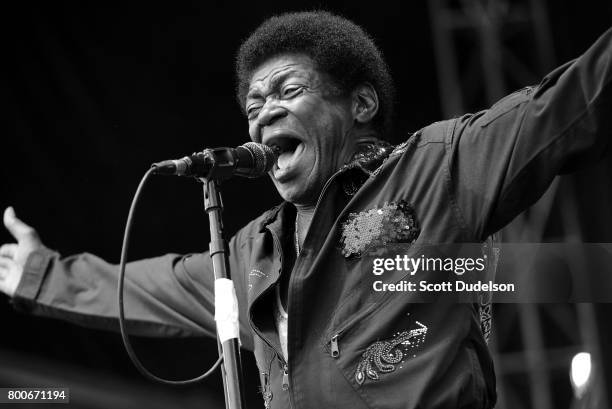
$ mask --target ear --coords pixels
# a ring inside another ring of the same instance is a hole
[[[366,82],[359,85],[352,91],[353,111],[353,115],[356,122],[363,125],[370,123],[377,113],[379,106],[378,96],[374,88],[371,84]]]

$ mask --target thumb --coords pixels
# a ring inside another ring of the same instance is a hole
[[[9,206],[5,210],[3,220],[4,224],[7,229],[13,236],[18,242],[25,239],[32,239],[36,238],[36,233],[34,229],[17,218],[15,212],[13,208]]]

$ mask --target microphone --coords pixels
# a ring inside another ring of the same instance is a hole
[[[278,153],[268,146],[253,142],[249,142],[236,148],[223,147],[207,149],[179,159],[153,163],[152,168],[154,173],[164,175],[189,176],[200,178],[209,178],[226,179],[235,175],[250,178],[259,178],[271,170],[278,157]]]

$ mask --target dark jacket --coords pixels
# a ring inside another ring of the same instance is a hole
[[[495,404],[495,381],[492,362],[481,331],[478,305],[440,294],[426,303],[416,294],[372,291],[372,281],[380,279],[391,283],[403,280],[407,273],[398,270],[379,277],[372,275],[372,258],[391,249],[413,256],[436,255],[436,244],[480,242],[505,225],[542,195],[555,176],[601,157],[612,132],[612,99],[611,94],[612,34],[609,30],[583,56],[553,71],[536,87],[527,87],[504,98],[488,110],[429,125],[395,148],[372,144],[327,182],[299,257],[294,264],[291,253],[294,207],[286,203],[269,211],[240,230],[230,241],[230,265],[240,304],[242,346],[254,350],[266,397],[272,408],[489,408]],[[128,264],[126,306],[131,333],[150,335],[214,334],[212,276],[208,253],[184,256],[170,255]],[[57,254],[44,249],[30,257],[14,300],[17,305],[40,315],[54,316],[97,327],[117,328],[115,294],[117,268],[87,253],[62,259]],[[281,274],[290,274],[288,301],[288,363],[282,357],[272,315],[273,289]]]

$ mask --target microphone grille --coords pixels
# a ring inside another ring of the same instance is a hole
[[[254,162],[252,167],[252,171],[247,175],[243,175],[249,178],[257,178],[262,176],[272,169],[276,161],[278,156],[274,150],[268,146],[263,144],[253,142],[249,142],[241,145],[250,152],[253,157]]]

